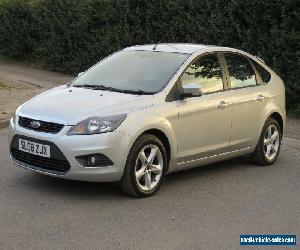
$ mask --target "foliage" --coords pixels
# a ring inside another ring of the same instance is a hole
[[[299,1],[297,0],[206,0],[73,0],[0,0],[0,53],[19,59],[34,59],[44,62],[50,69],[73,73],[79,72],[109,54],[126,46],[137,44],[153,43],[158,41],[166,32],[171,31],[163,42],[182,42],[212,44],[239,48],[261,57],[283,78],[286,84],[289,108],[300,109],[300,85],[299,76],[300,63]]]

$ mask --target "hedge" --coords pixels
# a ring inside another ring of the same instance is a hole
[[[300,116],[300,82],[299,67],[300,50],[299,17],[299,0],[200,0],[57,0],[0,0],[0,54],[18,59],[33,60],[41,62],[49,69],[70,73],[76,73],[85,69],[105,56],[121,48],[136,44],[155,43],[170,30],[169,34],[162,42],[182,42],[212,44],[239,48],[259,56],[281,76],[286,84],[288,108]]]

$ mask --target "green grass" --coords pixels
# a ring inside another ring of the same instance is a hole
[[[0,90],[6,90],[17,89],[15,87],[7,85],[5,82],[1,81],[0,82]]]

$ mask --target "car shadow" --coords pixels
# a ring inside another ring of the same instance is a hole
[[[36,173],[28,172],[25,179],[23,174],[17,179],[18,185],[22,185],[26,186],[26,189],[34,190],[34,192],[42,192],[57,196],[70,197],[74,199],[95,200],[95,198],[99,198],[102,200],[125,200],[132,199],[128,196],[122,194],[118,187],[117,183],[102,183],[78,181],[50,177]],[[215,175],[218,174],[230,173],[236,170],[234,169],[256,166],[249,163],[249,158],[243,157],[233,159],[221,162],[187,170],[166,175],[165,178],[163,187],[169,189],[173,186],[183,185],[187,185],[193,181],[193,179],[211,178],[213,180]]]

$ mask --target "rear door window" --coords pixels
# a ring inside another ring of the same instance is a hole
[[[238,54],[228,53],[224,53],[225,58],[227,65],[228,70],[230,79],[230,85],[232,89],[236,88],[240,88],[250,86],[254,86],[257,84],[256,79],[255,72],[252,66],[246,57],[243,56]]]

